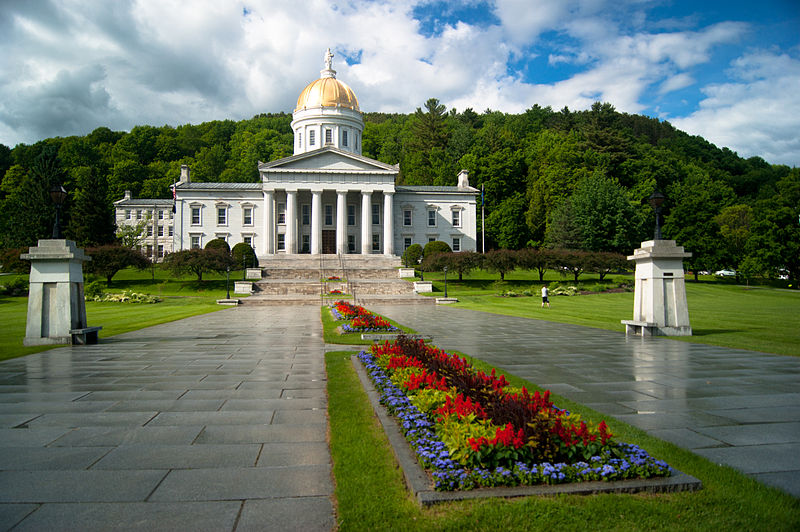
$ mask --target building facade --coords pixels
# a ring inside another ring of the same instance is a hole
[[[293,115],[294,155],[258,165],[260,183],[200,183],[192,181],[189,167],[182,167],[180,180],[174,187],[175,193],[172,250],[203,248],[211,239],[222,238],[232,247],[238,242],[247,242],[262,259],[277,254],[369,254],[400,255],[410,244],[440,240],[449,244],[454,251],[476,250],[476,189],[469,186],[467,171],[460,172],[457,186],[396,186],[399,167],[361,156],[361,144],[364,124],[355,93],[337,78],[331,66],[332,55],[328,49],[320,76],[300,93]],[[135,221],[125,214],[143,202],[167,202],[171,213],[172,202],[168,200],[133,200],[127,195],[116,204],[118,224]]]

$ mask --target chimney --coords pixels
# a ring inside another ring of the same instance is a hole
[[[190,177],[190,169],[188,165],[181,165],[181,172],[180,179],[179,183],[189,183],[191,182]]]
[[[124,195],[124,200],[130,200],[132,199],[130,190],[125,190]]]
[[[462,169],[458,175],[458,185],[457,183],[458,188],[469,188],[469,179],[468,170]]]

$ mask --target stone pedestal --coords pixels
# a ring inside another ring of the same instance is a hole
[[[31,261],[30,285],[27,316],[26,335],[23,342],[25,346],[55,344],[73,344],[73,333],[85,339],[87,326],[84,293],[84,282],[82,272],[82,263],[91,259],[73,241],[56,239],[38,240],[38,246],[29,248],[29,252],[21,255],[22,259]]]
[[[690,324],[686,297],[683,259],[691,256],[691,253],[685,252],[682,246],[677,246],[674,240],[651,240],[645,242],[627,259],[635,262],[635,290],[633,320],[623,320],[627,334],[678,336],[689,336],[693,333]]]

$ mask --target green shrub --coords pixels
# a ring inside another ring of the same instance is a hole
[[[419,244],[411,244],[403,253],[401,258],[403,263],[406,267],[412,267],[417,265],[419,261],[423,254],[423,247]]]
[[[224,250],[226,254],[231,252],[230,247],[226,241],[220,238],[215,238],[207,243],[204,249],[207,250]]]
[[[104,289],[104,283],[100,280],[96,280],[84,285],[84,293],[85,299],[89,301],[94,301],[99,299],[96,298],[101,298],[104,294],[103,287]]]
[[[28,294],[29,284],[25,278],[21,277],[17,277],[12,279],[0,286],[0,295],[4,295],[14,297],[26,296]]]
[[[451,253],[452,251],[450,247],[447,243],[440,241],[431,241],[426,244],[423,250],[423,256],[427,257],[437,253]]]
[[[255,252],[251,246],[243,241],[235,245],[231,251],[234,268],[244,265],[245,267],[252,268],[258,267],[258,261]]]

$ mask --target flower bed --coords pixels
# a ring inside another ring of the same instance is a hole
[[[466,490],[478,487],[554,484],[596,480],[614,480],[670,476],[671,470],[666,463],[654,459],[636,446],[615,442],[604,421],[592,428],[577,416],[555,407],[549,399],[549,392],[531,394],[525,389],[510,387],[503,376],[488,375],[473,368],[462,358],[450,355],[435,347],[401,337],[396,342],[373,346],[369,352],[361,352],[359,356],[381,397],[381,402],[398,420],[402,431],[423,467],[431,473],[436,490]]]
[[[137,293],[130,291],[124,291],[121,293],[102,293],[91,296],[85,296],[85,301],[104,302],[113,302],[130,303],[151,304],[158,303],[162,301],[159,297],[147,294]]]
[[[333,316],[337,321],[344,320],[350,320],[350,323],[343,324],[341,328],[343,332],[348,333],[379,332],[392,332],[401,330],[385,319],[379,316],[373,314],[363,307],[355,305],[345,301],[336,301],[331,307],[331,312]]]

